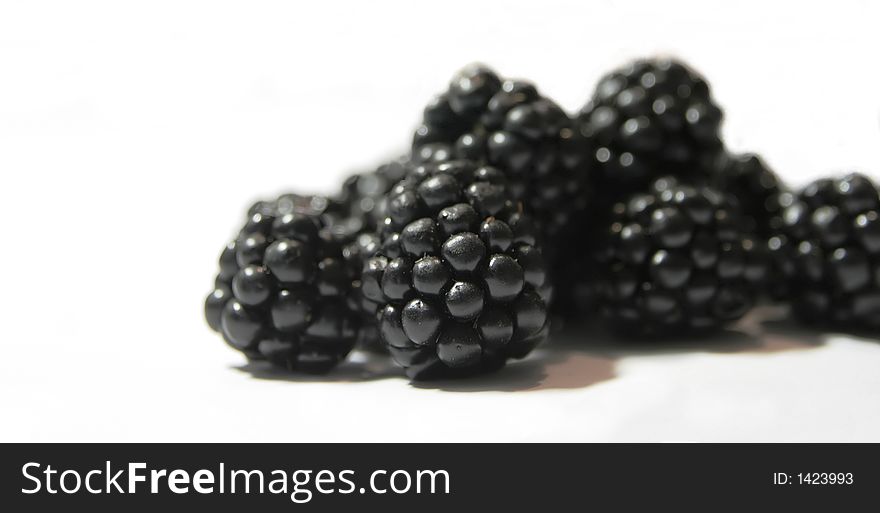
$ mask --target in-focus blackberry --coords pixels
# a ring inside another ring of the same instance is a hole
[[[311,373],[325,372],[344,359],[357,339],[361,320],[357,308],[356,273],[344,250],[347,241],[338,239],[334,233],[336,205],[323,198],[285,195],[274,201],[257,203],[250,209],[248,220],[236,239],[227,245],[220,257],[220,271],[216,279],[215,289],[204,302],[206,319],[211,328],[221,333],[226,342],[252,359],[265,359],[281,367]]]
[[[752,306],[769,267],[767,251],[745,231],[742,218],[735,200],[707,186],[682,185],[670,177],[655,181],[648,193],[634,195],[627,202],[614,205],[614,219],[598,257],[602,266],[598,279],[601,312],[616,330],[636,334],[665,335],[712,329],[742,317]]]
[[[712,100],[707,82],[697,73],[681,62],[667,59],[647,59],[635,61],[606,75],[600,80],[590,101],[582,110],[578,118],[580,131],[591,143],[593,173],[602,198],[621,199],[628,194],[645,191],[652,180],[668,175],[685,179],[693,183],[707,181],[712,163],[722,146],[719,134],[722,111]]]
[[[470,65],[455,75],[446,91],[435,98],[425,109],[422,124],[414,135],[412,152],[414,160],[422,162],[447,160],[452,156],[494,166],[508,174],[508,186],[514,198],[523,202],[527,211],[534,216],[550,246],[555,244],[560,235],[571,228],[588,203],[587,144],[578,136],[574,123],[561,108],[538,92],[534,85],[528,82],[502,79],[492,70],[482,65]]]
[[[520,212],[506,188],[506,176],[496,169],[465,161],[417,165],[407,178],[394,187],[389,196],[388,216],[383,225],[382,244],[378,254],[367,261],[362,273],[363,295],[377,305],[380,333],[391,354],[413,380],[472,374],[497,369],[509,358],[522,358],[547,336],[547,302],[551,293],[541,252],[536,243],[535,226],[527,215]]]
[[[785,270],[788,280],[789,293],[795,314],[804,320],[813,323],[827,323],[844,328],[877,330],[880,326],[880,196],[876,185],[865,175],[851,174],[841,178],[817,180],[803,189],[782,213],[783,225],[781,233],[770,241],[786,260]]]
[[[763,237],[768,237],[778,232],[781,226],[781,213],[784,200],[782,196],[788,189],[779,177],[766,165],[761,157],[753,153],[737,154],[724,153],[719,159],[713,185],[722,192],[735,196],[739,203],[748,229]]]

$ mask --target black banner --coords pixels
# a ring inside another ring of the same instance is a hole
[[[8,444],[3,447],[2,483],[3,503],[18,506],[5,511],[55,511],[64,508],[86,508],[90,511],[154,511],[158,508],[234,508],[241,511],[340,511],[344,508],[390,511],[471,511],[478,507],[491,507],[491,511],[582,511],[599,506],[601,511],[629,510],[636,507],[708,511],[724,510],[734,506],[753,508],[809,506],[846,510],[852,506],[875,507],[880,489],[880,446],[856,444],[735,444],[489,444],[409,445],[375,444]],[[426,430],[444,428],[426,425]]]

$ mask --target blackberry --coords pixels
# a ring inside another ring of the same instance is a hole
[[[710,330],[741,317],[752,307],[768,271],[768,253],[746,230],[735,199],[707,186],[684,185],[671,178],[662,178],[655,182],[648,193],[637,194],[614,206],[614,218],[598,256],[602,269],[598,277],[598,292],[604,317],[619,331],[638,334],[665,335]]]
[[[379,316],[380,334],[391,354],[413,380],[466,375],[497,369],[509,358],[522,358],[547,336],[547,306],[551,292],[534,224],[529,217],[521,212],[507,190],[505,175],[494,168],[466,161],[417,165],[408,177],[393,188],[389,196],[388,216],[383,224],[381,249],[365,265],[362,275],[363,293],[367,301],[375,302]]]
[[[274,201],[256,203],[249,211],[249,218],[235,240],[229,243],[220,256],[220,271],[215,282],[215,289],[205,300],[205,316],[210,327],[221,334],[228,344],[253,359],[265,359],[281,367],[311,373],[324,373],[346,357],[358,337],[360,321],[356,304],[357,276],[343,250],[348,240],[339,239],[334,231],[338,206],[325,198],[285,195]],[[349,235],[350,229],[341,232]]]
[[[713,181],[715,187],[736,197],[739,202],[748,231],[753,232],[760,242],[771,251],[771,270],[765,283],[764,290],[772,300],[785,300],[789,293],[785,276],[787,267],[791,265],[780,251],[778,240],[770,239],[779,234],[782,224],[782,209],[792,201],[792,194],[780,178],[766,165],[761,157],[753,153],[733,154],[725,152],[718,160]]]
[[[315,195],[303,195],[292,193],[287,193],[268,201],[261,200],[254,203],[247,211],[248,225],[256,223],[252,216],[259,214],[266,216],[263,222],[268,223],[271,218],[289,213],[300,214],[328,219],[345,217],[345,207],[338,199]],[[242,229],[248,229],[247,225]]]
[[[440,161],[452,158],[464,159],[493,166],[508,174],[508,187],[514,198],[523,202],[527,211],[534,215],[551,247],[569,230],[588,204],[588,177],[586,145],[578,135],[573,120],[555,103],[541,95],[532,83],[515,80],[504,80],[488,67],[477,64],[464,68],[454,76],[447,90],[433,99],[425,109],[422,123],[414,135],[412,153],[416,161]]]
[[[373,171],[355,174],[346,179],[342,188],[340,199],[346,210],[346,214],[352,219],[361,219],[364,224],[364,229],[374,229],[386,217],[385,206],[385,198],[390,189],[404,177],[406,172],[406,160],[401,158],[381,165]]]
[[[358,313],[361,321],[356,347],[360,349],[376,353],[387,353],[379,335],[377,323],[377,308],[375,303],[365,297],[361,291],[362,284],[361,273],[367,259],[374,255],[380,247],[381,239],[374,227],[367,227],[361,218],[350,217],[343,220],[339,220],[333,223],[331,230],[335,239],[343,242],[342,254],[351,275],[354,279],[352,283],[352,309]]]
[[[712,100],[707,82],[684,63],[667,59],[644,59],[635,61],[604,76],[599,82],[591,99],[578,115],[578,123],[581,134],[591,141],[595,180],[604,197],[618,200],[629,194],[644,191],[653,180],[666,175],[679,177],[693,183],[708,180],[712,163],[722,146],[719,131],[723,112]]]
[[[339,199],[344,207],[347,218],[344,222],[335,222],[336,238],[348,242],[343,249],[345,258],[352,266],[359,277],[364,261],[376,252],[381,242],[377,230],[387,216],[387,197],[392,187],[405,177],[412,164],[408,158],[400,158],[380,165],[376,170],[351,175],[344,182]],[[357,347],[371,352],[387,353],[378,333],[375,304],[365,298],[359,291],[360,283],[359,279],[354,282],[362,321]]]
[[[766,165],[761,157],[753,153],[737,154],[724,153],[719,159],[714,180],[715,187],[726,193],[734,195],[738,200],[749,230],[763,237],[768,237],[778,232],[781,226],[781,214],[784,200],[782,196],[787,193],[788,189],[779,177]]]
[[[846,328],[875,330],[880,328],[880,195],[876,186],[866,175],[850,174],[841,178],[817,180],[803,189],[782,212],[783,225],[780,234],[770,240],[774,247],[786,260],[785,270],[794,313],[803,320],[813,323],[824,323]]]

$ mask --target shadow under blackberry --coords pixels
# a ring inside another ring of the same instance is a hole
[[[551,343],[580,349],[589,353],[618,358],[641,355],[702,352],[726,354],[779,352],[784,351],[810,349],[820,346],[823,342],[821,334],[800,325],[790,319],[787,308],[772,305],[758,306],[739,321],[719,331],[671,336],[631,336],[614,332],[595,320],[576,324],[569,323],[564,330],[556,334]]]
[[[410,386],[422,389],[433,389],[452,392],[523,392],[544,390],[585,388],[612,379],[616,376],[612,359],[599,355],[591,355],[577,349],[560,347],[549,343],[544,347],[537,350],[526,359],[509,363],[505,368],[495,372],[457,380],[413,381]]]
[[[292,372],[273,365],[265,361],[251,361],[241,365],[233,366],[235,370],[248,374],[254,379],[273,381],[330,383],[354,383],[375,381],[392,378],[404,378],[403,371],[392,362],[388,356],[366,351],[356,350],[349,355],[347,360],[341,363],[329,373],[320,375]]]
[[[787,308],[775,306],[760,306],[728,329],[711,334],[647,339],[622,337],[611,332],[597,322],[571,323],[551,336],[550,341],[537,349],[526,359],[512,361],[498,371],[461,379],[444,379],[410,382],[411,387],[451,392],[505,392],[576,389],[589,387],[617,378],[616,365],[618,360],[628,357],[696,353],[701,352],[719,354],[773,353],[814,349],[822,346],[830,332],[824,333],[798,323],[791,319]],[[251,362],[234,368],[256,379],[293,382],[348,383],[366,382],[398,378],[404,382],[405,374],[386,355],[356,350],[348,360],[326,375],[312,375],[289,372],[264,362]]]

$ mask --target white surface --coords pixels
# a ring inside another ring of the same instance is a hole
[[[250,201],[288,188],[330,192],[349,169],[369,166],[405,147],[422,106],[463,64],[480,59],[507,75],[528,77],[570,111],[581,106],[601,73],[631,57],[660,52],[679,54],[708,76],[726,113],[725,134],[732,148],[757,150],[795,184],[834,170],[854,168],[880,173],[880,67],[876,66],[880,5],[871,2],[838,1],[822,7],[784,2],[644,2],[323,2],[316,6],[297,2],[11,2],[0,6],[0,218],[3,232],[0,357],[0,440],[283,441],[427,440],[458,441],[548,440],[880,441],[880,342],[841,337],[813,340],[806,334],[778,328],[731,338],[714,350],[709,342],[667,350],[611,350],[599,339],[581,349],[567,339],[493,377],[432,389],[415,388],[375,361],[368,365],[378,376],[351,365],[323,380],[263,379],[238,368],[244,361],[204,326],[201,303],[212,282],[216,257]]]

